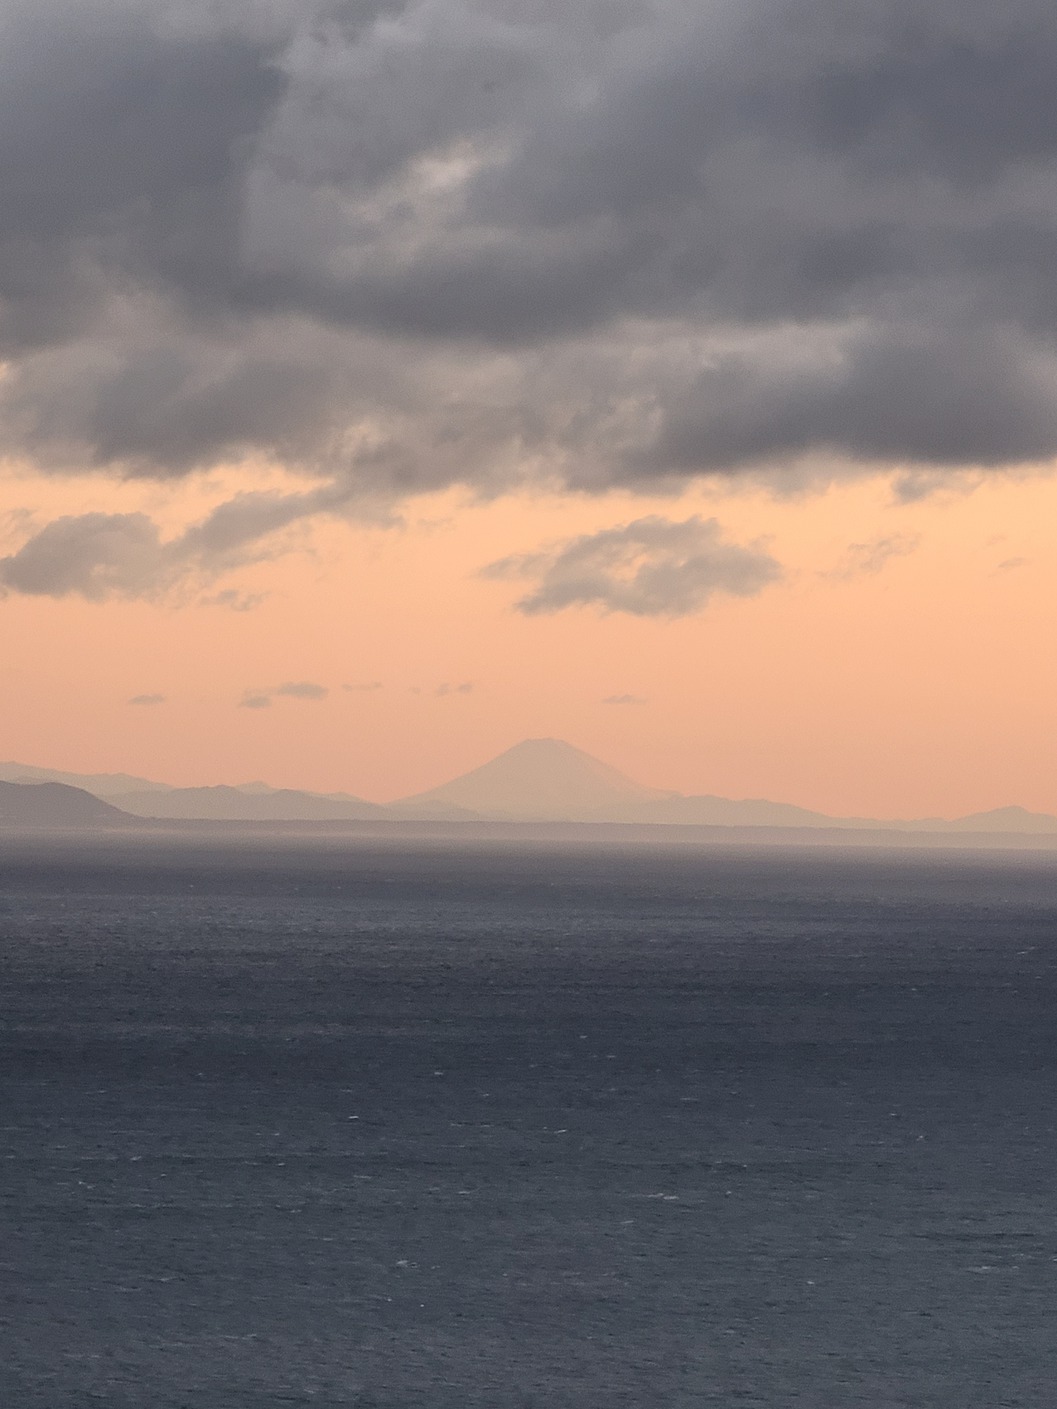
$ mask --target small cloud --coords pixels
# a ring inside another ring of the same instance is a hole
[[[601,703],[606,705],[623,706],[632,706],[645,705],[647,702],[646,698],[632,694],[618,694],[608,696],[602,699]]]
[[[273,694],[277,696],[316,701],[326,698],[329,693],[328,688],[317,683],[308,681],[285,682],[274,689]]]
[[[118,514],[90,513],[78,516],[64,516],[52,521],[22,544],[16,553],[0,559],[0,595],[8,591],[29,595],[59,597],[76,594],[97,602],[112,597],[151,597],[171,581],[169,554],[154,523],[142,513]]]
[[[351,683],[345,683],[341,686],[344,692],[375,692],[380,690],[384,687],[381,681],[370,681],[369,682]]]
[[[266,593],[242,593],[235,589],[226,589],[200,599],[200,605],[224,608],[239,612],[246,612],[254,609],[266,599]]]
[[[300,700],[317,701],[324,699],[329,693],[327,687],[308,681],[291,681],[272,687],[250,690],[245,693],[239,703],[241,708],[261,709],[270,707],[276,698],[291,698]]]
[[[1001,572],[1014,570],[1027,565],[1029,559],[1022,556],[1018,556],[1005,559],[997,564],[996,570]]]
[[[943,486],[944,481],[936,473],[925,470],[916,470],[901,474],[893,481],[892,492],[895,502],[901,505],[913,504],[925,500]]]
[[[0,557],[0,597],[10,593],[58,598],[77,595],[96,602],[116,598],[153,600],[164,597],[185,580],[211,579],[231,569],[271,558],[285,547],[275,536],[299,522],[340,513],[351,496],[348,486],[333,483],[302,494],[241,493],[220,504],[205,517],[174,538],[164,538],[158,525],[144,513],[111,514],[95,512],[59,517],[29,536],[14,553]],[[229,588],[200,599],[203,604],[244,611],[263,601],[263,594],[244,594]]]
[[[935,465],[921,465],[898,474],[891,483],[892,499],[896,506],[912,505],[941,495],[952,496],[962,496],[973,493],[984,481],[985,475],[977,469]]]
[[[860,543],[852,543],[847,549],[844,562],[836,568],[822,573],[821,576],[838,581],[847,581],[863,575],[872,575],[881,571],[892,558],[908,555],[916,550],[920,541],[918,535],[903,535],[897,534]]]
[[[127,703],[136,706],[153,706],[160,705],[166,702],[166,696],[162,694],[139,694],[130,698]]]
[[[461,695],[466,695],[473,692],[474,687],[473,682],[468,682],[454,683],[444,682],[436,688],[435,692],[436,696]]]
[[[689,616],[701,610],[715,593],[753,597],[784,574],[779,562],[759,546],[745,546],[727,541],[717,520],[692,517],[682,522],[651,516],[620,526],[569,540],[537,553],[513,556],[493,562],[480,571],[483,577],[501,580],[521,578],[536,579],[535,589],[514,604],[523,615],[551,614],[569,607],[595,605],[605,612],[672,618]]]

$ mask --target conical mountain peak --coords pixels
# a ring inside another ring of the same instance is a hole
[[[399,810],[436,815],[455,813],[517,820],[584,820],[633,804],[662,799],[671,794],[640,785],[614,768],[562,739],[534,738],[521,741],[483,765],[439,787],[397,803]]]

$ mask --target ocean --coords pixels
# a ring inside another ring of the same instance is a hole
[[[188,834],[0,840],[0,1403],[13,1409],[347,1409],[696,1409],[705,1405],[971,1409],[1052,1405],[1057,1367],[1057,855],[966,853],[480,843],[418,836],[400,845],[342,835]]]

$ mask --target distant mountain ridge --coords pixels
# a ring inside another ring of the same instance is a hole
[[[156,791],[165,792],[173,790],[169,785],[122,773],[80,774],[13,762],[0,762],[0,781],[11,782],[55,782],[82,789],[102,798],[142,791]]]
[[[0,782],[8,786],[48,783],[89,794],[123,813],[140,819],[269,822],[443,821],[456,822],[589,822],[649,825],[928,833],[1057,836],[1057,817],[1011,805],[954,819],[927,818],[897,821],[834,816],[789,804],[760,799],[732,799],[711,795],[688,795],[647,787],[564,740],[543,738],[525,740],[478,767],[446,783],[383,806],[348,794],[272,788],[266,783],[183,788],[121,773],[82,775],[15,763],[0,764]]]
[[[11,782],[54,782],[80,788],[134,816],[146,819],[173,820],[293,821],[359,821],[384,816],[386,809],[348,794],[318,794],[300,790],[274,788],[260,781],[236,786],[222,785],[184,788],[122,773],[84,775],[11,762],[0,763],[0,780]]]
[[[642,786],[610,766],[562,740],[542,738],[523,741],[483,765],[443,785],[390,805],[391,811],[407,816],[505,821],[562,821],[704,826],[962,832],[1013,832],[1057,835],[1057,816],[1030,812],[1014,805],[952,820],[934,818],[903,821],[834,816],[793,805],[761,799],[734,800],[713,795],[686,795]]]

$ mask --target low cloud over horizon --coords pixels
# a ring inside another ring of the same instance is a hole
[[[706,7],[675,0],[569,0],[186,0],[8,0],[0,65],[0,452],[48,474],[169,481],[244,460],[288,467],[314,480],[312,488],[231,498],[174,541],[144,514],[72,514],[43,525],[0,565],[5,591],[95,599],[157,595],[182,578],[267,552],[273,534],[299,520],[383,511],[407,497],[459,484],[489,494],[533,483],[655,491],[699,479],[769,478],[775,484],[892,471],[911,495],[965,470],[1049,465],[1057,454],[1057,301],[1054,297],[1057,9],[1044,1],[756,0]]]
[[[304,701],[318,702],[329,696],[329,688],[317,683],[308,681],[291,681],[277,686],[246,691],[239,703],[240,708],[257,709],[270,708],[276,698],[289,698]]]

